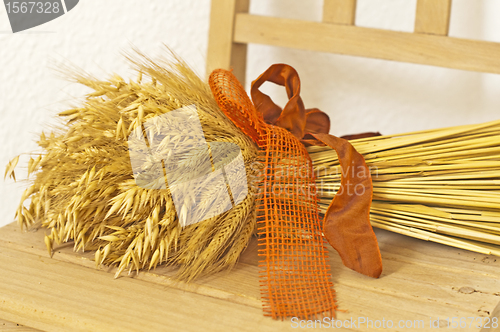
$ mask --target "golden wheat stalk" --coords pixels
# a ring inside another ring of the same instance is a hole
[[[19,224],[24,228],[43,226],[49,230],[45,240],[50,255],[55,245],[65,242],[74,241],[75,250],[95,250],[96,265],[104,264],[117,267],[117,276],[125,270],[151,269],[160,264],[181,266],[178,276],[187,280],[232,266],[246,246],[255,226],[256,218],[252,211],[254,204],[254,188],[250,188],[246,198],[234,208],[216,216],[185,227],[179,221],[180,211],[175,210],[170,189],[145,189],[136,184],[131,166],[128,137],[135,132],[142,133],[144,121],[186,106],[195,105],[207,142],[224,142],[236,144],[241,150],[247,176],[253,177],[257,171],[249,166],[257,159],[257,147],[219,109],[207,83],[203,82],[184,62],[177,58],[155,62],[140,53],[139,60],[132,60],[139,74],[136,81],[127,81],[116,75],[105,82],[82,75],[73,75],[76,81],[93,89],[81,106],[59,113],[64,123],[49,135],[42,133],[38,142],[43,152],[29,161],[28,170],[31,184],[22,197],[16,216]],[[16,157],[7,166],[5,176],[15,177],[14,170],[20,158]],[[196,153],[182,161],[186,165],[196,167]],[[164,177],[145,177],[152,183],[165,183]],[[191,138],[189,134],[182,138],[184,143]],[[159,155],[166,155],[170,151],[159,151]]]
[[[414,132],[398,135],[391,135],[352,140],[353,147],[364,156],[371,173],[373,184],[373,199],[370,217],[373,226],[409,236],[486,254],[500,256],[500,120],[488,123]],[[321,212],[325,213],[329,203],[339,188],[342,171],[335,151],[327,147],[312,146],[307,148],[314,163]]]

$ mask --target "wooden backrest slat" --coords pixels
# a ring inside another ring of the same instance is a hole
[[[340,24],[351,25],[355,25],[356,0],[324,0],[323,9],[323,22],[328,23]]]
[[[474,71],[500,74],[500,43],[472,40],[443,36],[413,33],[335,24],[244,14],[236,14],[234,41],[242,43],[250,43],[270,45],[323,52],[358,56],[437,66]]]
[[[249,0],[212,0],[211,7],[209,37],[207,56],[207,77],[214,69],[221,68],[229,69],[232,68],[235,75],[241,82],[245,82],[246,65],[247,45],[234,42],[235,18],[237,13],[247,13],[249,9]]]
[[[415,21],[415,33],[420,33],[442,35],[447,36],[449,29],[451,6],[451,0],[418,0],[417,5]]]

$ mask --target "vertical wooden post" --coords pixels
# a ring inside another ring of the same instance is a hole
[[[451,4],[451,0],[418,0],[417,5],[415,21],[415,33],[422,33],[448,36],[450,18]]]
[[[351,25],[355,25],[356,0],[324,0],[323,9],[323,22],[328,23]]]
[[[215,69],[219,68],[228,69],[233,69],[233,72],[243,85],[245,84],[247,45],[233,42],[235,17],[236,13],[248,12],[249,6],[249,0],[212,0],[210,19],[209,38],[207,56],[207,76]]]
[[[494,309],[490,316],[490,321],[493,322],[493,320],[496,316],[496,318],[500,317],[500,301]],[[498,326],[495,328],[491,326],[491,322],[488,327],[484,327],[479,331],[482,332],[500,332],[500,326],[496,325]]]

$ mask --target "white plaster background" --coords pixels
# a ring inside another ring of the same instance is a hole
[[[37,146],[34,142],[41,130],[47,130],[56,113],[75,103],[88,90],[64,80],[54,69],[62,64],[75,65],[101,78],[115,71],[123,77],[135,77],[122,53],[130,50],[132,44],[154,57],[164,52],[162,44],[168,45],[191,65],[200,75],[204,76],[209,20],[210,5],[208,0],[151,0],[147,1],[119,0],[82,0],[74,9],[56,20],[23,32],[12,35],[4,7],[0,5],[0,167],[2,176],[8,161],[18,154],[35,150]],[[369,131],[379,131],[386,134],[481,122],[500,118],[500,76],[386,61],[251,45],[249,51],[248,80],[255,78],[272,63],[281,62],[290,64],[298,70],[303,84],[302,95],[307,107],[318,107],[330,115],[332,122],[331,133],[339,135]],[[454,0],[450,32],[452,36],[480,39],[500,42],[500,0]],[[412,31],[416,0],[358,0],[357,25],[405,31]],[[319,21],[321,17],[321,0],[253,0],[251,7],[253,13]],[[12,222],[15,210],[26,183],[0,180],[0,226]],[[285,103],[285,92],[272,86],[265,86],[278,102]],[[23,156],[18,167],[17,178],[24,178],[28,158]]]

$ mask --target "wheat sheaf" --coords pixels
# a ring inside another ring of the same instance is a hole
[[[117,266],[116,277],[124,271],[136,271],[153,268],[160,264],[179,266],[177,276],[185,281],[233,266],[246,246],[255,228],[256,218],[254,210],[256,186],[249,181],[247,195],[239,204],[227,211],[197,223],[184,226],[179,221],[180,211],[176,211],[169,188],[163,189],[146,189],[137,185],[133,175],[129,153],[128,135],[142,128],[145,121],[189,105],[195,105],[207,142],[224,142],[236,144],[241,150],[248,179],[256,177],[258,172],[252,165],[257,161],[257,147],[219,109],[207,83],[203,82],[186,64],[175,55],[154,61],[138,51],[134,56],[127,56],[138,73],[136,81],[126,81],[116,74],[108,80],[97,80],[88,75],[74,74],[72,79],[92,89],[81,106],[59,113],[62,123],[49,134],[42,133],[37,143],[41,148],[41,154],[30,154],[28,168],[29,186],[24,193],[16,213],[17,222],[24,229],[36,227],[47,228],[45,242],[50,254],[59,243],[74,242],[75,250],[94,250],[96,265]],[[20,158],[16,157],[7,166],[5,175],[15,178],[14,170]],[[191,163],[195,166],[197,155],[193,153]],[[209,196],[211,188],[206,188]]]

